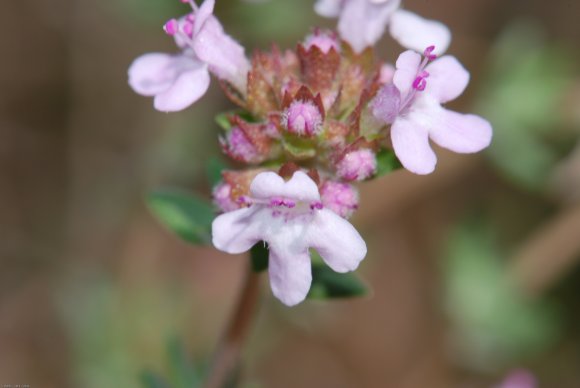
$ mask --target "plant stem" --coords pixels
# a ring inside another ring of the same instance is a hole
[[[250,265],[248,268],[242,290],[232,315],[223,334],[211,364],[205,388],[223,388],[230,378],[238,365],[243,343],[249,331],[254,315],[259,297],[259,274],[253,271]]]

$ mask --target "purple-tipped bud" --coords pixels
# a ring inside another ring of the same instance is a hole
[[[236,126],[231,129],[222,145],[224,146],[226,152],[232,157],[237,160],[248,163],[258,162],[260,156],[258,151],[254,145],[246,135],[242,129]]]
[[[307,36],[303,43],[304,48],[308,51],[313,46],[317,47],[323,52],[321,53],[327,54],[333,48],[337,53],[340,52],[340,47],[339,42],[335,34],[331,32],[325,31],[316,30],[313,34]]]
[[[222,182],[214,187],[213,192],[213,198],[214,202],[223,212],[227,212],[239,209],[241,205],[232,200],[231,196],[231,192],[232,186],[224,182]]]
[[[163,27],[164,30],[167,35],[173,36],[178,32],[179,28],[179,24],[177,20],[175,19],[169,19],[171,20],[167,21]]]
[[[283,114],[283,125],[289,132],[297,135],[310,137],[319,134],[322,128],[322,117],[321,113],[316,105],[309,101],[294,101]]]
[[[321,198],[324,205],[325,206],[340,216],[347,219],[351,217],[354,212],[358,207],[359,199],[358,193],[354,187],[349,184],[329,181],[328,181],[321,187]]]
[[[374,152],[368,149],[359,149],[361,150],[352,151],[346,154],[339,162],[337,166],[337,174],[343,179],[350,181],[361,181],[370,177],[376,172],[377,162]]]

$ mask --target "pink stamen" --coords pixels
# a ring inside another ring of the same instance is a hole
[[[193,23],[192,23],[188,21],[187,20],[182,29],[184,34],[185,34],[190,38],[194,37],[193,36]]]
[[[435,47],[433,44],[425,49],[423,55],[430,61],[432,61],[436,59],[437,57],[437,55],[433,54],[434,49],[435,51]]]
[[[178,31],[179,25],[178,26],[178,21],[175,19],[169,19],[171,20],[167,21],[163,27],[165,33],[171,36],[175,35]]]
[[[424,91],[426,87],[426,82],[425,78],[418,76],[414,81],[412,85],[413,89],[420,91]]]
[[[323,204],[320,202],[314,202],[310,204],[310,208],[313,210],[315,209],[319,210],[323,209]]]

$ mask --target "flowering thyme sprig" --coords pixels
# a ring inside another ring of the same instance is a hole
[[[435,170],[436,158],[429,141],[459,153],[478,152],[491,142],[491,125],[481,117],[447,111],[441,105],[458,97],[468,85],[469,74],[453,56],[442,56],[450,42],[450,31],[441,23],[424,19],[401,8],[401,0],[317,0],[316,12],[328,17],[339,17],[338,32],[316,29],[292,50],[282,50],[274,45],[270,51],[256,51],[248,61],[242,47],[228,35],[213,14],[215,0],[206,0],[199,6],[190,0],[181,0],[191,6],[192,12],[167,22],[163,30],[173,38],[181,51],[175,55],[147,54],[137,59],[129,68],[129,83],[137,93],[154,97],[155,108],[164,111],[181,110],[198,100],[209,87],[209,73],[219,78],[227,97],[240,109],[225,114],[219,139],[223,152],[247,168],[235,171],[223,171],[222,180],[213,190],[214,202],[223,213],[211,225],[215,248],[231,253],[245,252],[260,240],[268,243],[270,280],[274,294],[286,305],[295,305],[306,297],[311,281],[310,248],[316,250],[331,268],[339,272],[353,271],[366,254],[366,244],[347,220],[359,206],[359,196],[352,182],[372,179],[385,169],[378,155],[395,154],[403,167],[416,174],[427,174]],[[376,58],[373,48],[387,27],[394,38],[409,50],[399,56],[395,67]]]

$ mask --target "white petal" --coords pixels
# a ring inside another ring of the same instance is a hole
[[[451,33],[447,26],[440,22],[432,20],[425,19],[416,14],[405,10],[399,9],[391,16],[390,33],[393,38],[399,42],[403,47],[417,51],[421,53],[429,46],[434,45],[435,47],[434,54],[439,55],[446,51],[451,41]]]
[[[288,246],[282,246],[270,245],[269,266],[269,272],[270,284],[274,295],[285,304],[289,306],[295,305],[303,301],[306,297],[310,288],[312,280],[310,256],[307,249],[299,250],[288,249]]]
[[[366,244],[356,229],[347,221],[328,209],[323,209],[317,212],[307,231],[311,246],[316,249],[325,262],[335,271],[341,273],[355,270],[358,266],[361,260],[366,256],[367,250]]]
[[[175,79],[176,74],[172,69],[172,65],[177,59],[176,57],[162,53],[149,53],[136,58],[128,70],[129,84],[136,93],[146,96],[153,96],[166,90],[171,87]]]
[[[220,250],[232,254],[236,254],[248,251],[253,245],[262,239],[263,217],[264,217],[263,210],[258,207],[240,209],[220,215],[212,222],[212,242],[215,247]]]
[[[412,114],[409,118],[399,117],[393,124],[391,128],[391,138],[396,156],[406,169],[414,173],[423,175],[428,174],[434,171],[437,160],[436,156],[429,144],[429,134],[423,123],[418,120],[412,120]]]
[[[213,16],[213,12],[215,5],[215,0],[205,0],[198,10],[194,16],[194,27],[193,36],[197,35],[205,23],[212,14]]]
[[[345,4],[340,16],[338,26],[338,30],[342,38],[349,43],[355,52],[360,53],[367,47],[372,46],[381,38],[388,23],[393,13],[400,6],[400,0],[392,0],[384,1],[379,4],[366,0],[349,0]]]
[[[339,16],[342,7],[345,0],[318,0],[314,6],[315,12],[322,16],[330,18],[334,18]]]
[[[175,80],[172,86],[167,90],[159,94],[155,97],[154,104],[155,108],[160,111],[166,112],[183,110],[192,104],[205,94],[210,84],[210,77],[206,66],[201,64],[196,65],[183,70]]]
[[[492,128],[490,123],[484,119],[478,116],[469,114],[462,114],[447,110],[441,108],[440,112],[436,117],[431,128],[429,129],[430,137],[437,144],[452,151],[459,153],[473,153],[478,152],[490,145],[492,137]]]
[[[213,15],[209,15],[200,30],[194,38],[193,47],[196,54],[199,59],[207,63],[211,72],[219,78],[227,81],[237,88],[242,93],[246,92],[247,75],[251,65],[245,55],[244,48],[230,36],[225,33],[220,23]]]
[[[408,50],[399,55],[396,64],[396,70],[393,76],[393,82],[394,84],[400,92],[401,96],[406,96],[411,91],[412,85],[417,75],[422,59],[421,55],[411,50]]]
[[[257,175],[251,183],[250,190],[254,197],[262,199],[269,199],[273,197],[281,197],[303,201],[311,202],[320,200],[320,197],[317,185],[308,175],[301,171],[297,171],[287,183],[284,179],[274,172],[264,172]]]
[[[468,85],[470,77],[469,73],[455,57],[451,56],[444,56],[429,64],[426,68],[430,75],[427,79],[427,86],[424,92],[434,97],[440,103],[445,103],[455,99],[460,96]]]

